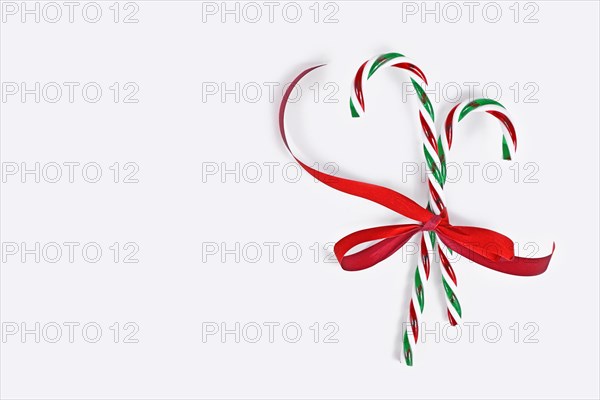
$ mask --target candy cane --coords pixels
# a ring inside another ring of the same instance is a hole
[[[516,132],[504,106],[498,102],[490,99],[483,98],[470,101],[464,101],[452,108],[447,117],[445,123],[445,135],[441,135],[440,157],[442,161],[443,177],[445,183],[445,155],[452,145],[453,131],[455,125],[472,112],[486,112],[500,121],[503,129],[502,147],[503,159],[507,160],[511,160],[516,150],[517,143]]]
[[[353,83],[353,88],[350,100],[350,109],[353,117],[361,117],[365,112],[365,105],[363,89],[367,80],[381,67],[393,67],[406,70],[410,73],[411,82],[419,98],[419,119],[423,133],[421,137],[426,161],[430,200],[427,208],[438,215],[445,208],[444,201],[442,173],[436,140],[436,133],[433,108],[429,99],[423,88],[427,85],[426,77],[420,69],[409,59],[398,53],[386,53],[363,63],[358,70]],[[420,246],[420,256],[415,273],[408,317],[408,323],[411,328],[409,332],[405,327],[403,337],[404,358],[407,365],[413,365],[413,349],[418,339],[419,331],[419,321],[424,309],[424,289],[430,273],[430,256],[436,242],[436,236],[434,232],[424,232],[421,237]]]
[[[517,142],[515,129],[509,118],[505,108],[499,103],[493,100],[484,98],[471,101],[465,101],[452,108],[447,117],[444,126],[445,134],[440,136],[438,143],[439,158],[441,163],[442,177],[442,186],[445,184],[447,176],[446,161],[448,153],[452,144],[454,128],[463,118],[473,112],[485,112],[493,116],[500,121],[503,129],[502,147],[503,159],[510,160],[516,151]],[[451,324],[455,325],[460,322],[462,315],[461,307],[456,295],[457,285],[456,275],[448,259],[451,252],[441,241],[438,241],[438,253],[440,257],[440,267],[442,278],[442,283],[445,290],[448,317]]]

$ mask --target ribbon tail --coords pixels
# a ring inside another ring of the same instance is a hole
[[[535,276],[544,273],[547,269],[555,249],[555,243],[553,247],[551,254],[538,258],[529,258],[513,256],[511,259],[492,257],[482,254],[443,234],[440,234],[439,237],[446,246],[462,256],[480,265],[496,271],[511,275],[520,276]]]
[[[357,271],[369,268],[386,259],[406,244],[412,236],[421,230],[421,226],[414,224],[407,224],[405,225],[399,225],[385,226],[367,229],[355,232],[346,236],[338,241],[334,247],[334,252],[342,268],[347,271]],[[365,249],[350,255],[345,254],[356,246],[375,240],[381,240]]]

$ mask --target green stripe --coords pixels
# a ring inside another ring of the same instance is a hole
[[[472,111],[477,108],[484,105],[495,105],[504,108],[504,106],[498,102],[497,101],[485,98],[481,98],[483,99],[476,99],[469,103],[461,110],[458,121],[462,120],[462,119]]]
[[[360,116],[356,110],[356,109],[353,103],[352,99],[350,99],[350,104],[351,114],[353,118],[359,117]]]
[[[423,312],[424,308],[424,295],[423,284],[420,275],[418,267],[417,267],[415,271],[415,285],[417,296],[421,313]]]
[[[413,364],[412,351],[408,337],[408,333],[407,330],[405,330],[403,343],[404,341],[404,353],[405,361],[408,366],[412,366]]]
[[[423,145],[423,148],[427,164],[437,182],[442,186],[443,186],[443,182],[441,174],[441,172],[430,154],[427,149],[425,145]]]
[[[442,144],[442,143],[441,135],[438,139],[438,154],[440,161],[441,172],[441,177],[442,183],[441,185],[442,189],[447,179],[447,174],[446,157]]]
[[[368,79],[371,77],[374,72],[386,63],[391,60],[395,58],[403,57],[405,56],[399,53],[385,53],[387,54],[380,55],[373,64],[370,69],[367,78]]]
[[[447,297],[455,310],[458,314],[458,315],[462,317],[462,314],[460,304],[454,293],[444,278],[442,278],[443,284]]]
[[[420,100],[430,116],[433,122],[435,120],[434,117],[434,113],[432,105],[427,95],[423,89],[415,80],[411,78],[411,81],[418,95]]]
[[[432,243],[432,246],[435,246],[436,244],[436,236],[435,231],[429,231],[430,238]]]
[[[511,160],[510,150],[505,136],[503,136],[502,139],[502,145],[503,159],[506,160]]]

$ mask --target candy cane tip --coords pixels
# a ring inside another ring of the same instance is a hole
[[[353,118],[357,118],[361,116],[360,115],[356,109],[353,103],[352,99],[350,99],[350,106],[351,114]]]
[[[511,150],[507,141],[505,137],[503,137],[502,140],[502,147],[503,159],[506,160],[510,160],[512,159]],[[515,149],[516,151],[516,147],[515,145]]]

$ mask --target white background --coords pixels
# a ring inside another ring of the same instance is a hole
[[[72,104],[66,88],[57,103],[18,94],[3,98],[1,106],[1,169],[69,162],[99,163],[103,176],[97,184],[84,181],[80,166],[70,184],[66,166],[58,183],[19,173],[3,177],[1,198],[3,261],[1,271],[1,394],[3,398],[598,398],[598,10],[597,2],[478,3],[470,22],[466,4],[457,2],[461,17],[442,3],[427,3],[435,14],[423,14],[423,3],[343,2],[317,4],[317,23],[314,3],[300,3],[301,19],[293,24],[294,12],[281,14],[285,3],[278,3],[270,23],[267,6],[258,2],[263,17],[253,24],[254,11],[239,3],[240,21],[227,14],[221,23],[221,3],[140,1],[133,24],[121,20],[136,8],[120,3],[119,23],[114,22],[113,2],[98,2],[103,13],[97,24],[83,19],[81,2],[70,24],[67,7],[58,2],[63,18],[55,23],[3,12],[1,31],[0,81],[21,84],[79,82]],[[403,97],[407,74],[382,69],[365,89],[367,117],[352,120],[347,105],[354,72],[365,59],[390,50],[409,55],[428,75],[439,128],[453,97],[469,98],[468,84],[479,98],[485,85],[501,89],[500,101],[509,109],[518,134],[518,151],[514,162],[501,162],[500,130],[496,122],[482,116],[469,117],[457,130],[450,159],[462,167],[462,178],[446,187],[452,222],[492,228],[511,237],[524,256],[537,247],[537,257],[547,254],[555,240],[557,249],[548,271],[542,276],[526,278],[503,275],[463,260],[455,263],[464,321],[477,324],[471,341],[465,326],[458,342],[451,343],[457,331],[448,328],[438,266],[434,265],[426,294],[425,325],[431,332],[415,349],[415,367],[409,368],[398,360],[401,321],[405,319],[416,258],[407,248],[368,271],[349,273],[329,261],[331,248],[321,249],[316,263],[312,246],[333,242],[354,230],[403,221],[398,216],[367,201],[339,193],[305,175],[293,184],[294,168],[278,136],[275,119],[283,85],[308,65],[329,63],[303,80],[301,100],[289,107],[287,122],[294,146],[306,162],[335,162],[338,174],[392,187],[425,204],[426,186],[415,176],[403,180],[403,167],[421,161],[415,96]],[[79,242],[72,264],[65,253],[57,263],[6,253],[11,242],[32,249],[36,244]],[[234,334],[203,337],[203,323],[262,327],[262,337],[254,344],[252,329],[236,343]],[[136,84],[138,103],[114,102],[113,82]],[[255,253],[207,254],[211,242],[229,248],[259,245],[263,255],[252,263]],[[254,92],[208,96],[207,87],[235,88],[263,88],[259,100]],[[81,257],[82,245],[97,242],[103,251],[101,260],[92,264]],[[81,86],[94,81],[104,90],[95,104],[82,99]],[[89,322],[102,328],[98,343],[88,343],[80,328]],[[303,329],[298,343],[289,343],[281,329],[288,322]],[[492,161],[501,165],[502,178],[494,184],[481,168]],[[123,183],[124,163],[136,163],[138,183]],[[137,263],[123,263],[127,242],[138,244]],[[127,321],[138,327],[137,343],[123,343]],[[297,263],[281,254],[285,245],[303,251]],[[526,181],[524,163],[536,165],[535,182]],[[464,166],[469,162],[480,162],[470,183]],[[52,344],[53,324],[62,325],[62,338]],[[122,246],[117,263],[109,246],[117,241]],[[33,330],[40,323],[39,344],[33,332],[22,337],[21,328]],[[238,164],[241,178],[221,172]],[[71,344],[66,323],[78,323]],[[278,323],[270,344],[266,323]],[[109,166],[120,162],[119,184]],[[277,242],[272,260],[264,242]],[[216,175],[202,175],[214,164],[220,169]],[[275,163],[272,183],[265,163]],[[120,337],[114,342],[114,323],[119,322]],[[323,338],[337,327],[332,344]],[[271,100],[265,83],[276,86]],[[328,103],[322,96],[338,89]],[[262,177],[253,184],[258,163]],[[314,323],[321,332],[315,344]],[[5,335],[15,325],[20,332]],[[216,4],[217,14],[206,13]]]

